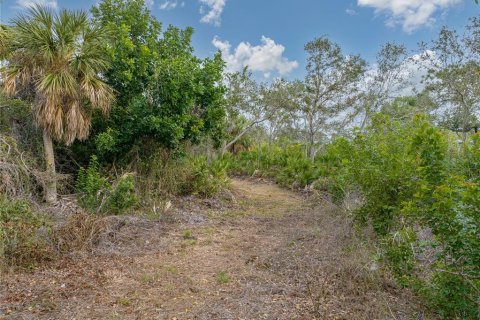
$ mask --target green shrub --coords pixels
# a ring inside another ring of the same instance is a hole
[[[203,197],[210,197],[228,187],[229,181],[227,173],[230,162],[224,158],[209,160],[206,156],[193,154],[183,155],[173,154],[167,150],[163,149],[159,149],[156,153],[147,159],[139,161],[135,167],[136,174],[135,179],[136,188],[141,199],[144,205],[154,205],[160,200],[164,200],[174,196],[181,196],[194,194]]]
[[[111,191],[108,195],[105,211],[115,214],[121,214],[127,210],[131,208],[137,204],[138,200],[136,193],[135,186],[134,177],[131,175],[124,175],[118,179],[117,183],[111,188]]]
[[[454,159],[460,155],[454,152],[449,153],[448,134],[432,126],[425,117],[418,116],[412,121],[405,123],[393,121],[379,114],[365,134],[357,134],[352,141],[353,149],[344,154],[342,161],[335,161],[347,185],[359,187],[365,201],[363,206],[354,212],[359,222],[370,222],[382,240],[385,260],[394,272],[401,284],[414,286],[445,319],[477,319],[479,315],[480,257],[480,187],[476,179],[476,142],[473,138],[471,144],[464,147],[463,159]],[[420,242],[414,230],[429,230],[433,235],[426,246]],[[417,259],[426,249],[436,253],[435,260],[427,264]],[[466,169],[457,171],[456,162],[464,164]]]
[[[78,195],[79,204],[84,208],[90,211],[96,211],[101,205],[110,186],[107,178],[101,175],[98,160],[96,156],[92,156],[88,169],[81,168],[78,175],[76,186],[76,188]]]
[[[204,156],[193,156],[188,158],[186,162],[187,174],[184,181],[182,181],[180,188],[182,194],[195,194],[204,197],[210,197],[227,187],[229,179],[228,180],[227,171],[228,163],[220,158],[209,163],[208,159]]]
[[[101,174],[99,164],[97,158],[93,156],[87,169],[81,169],[77,179],[76,188],[78,196],[79,204],[88,211],[97,213],[114,214],[122,214],[131,208],[137,203],[137,199],[133,175],[124,175],[117,179],[114,183],[110,183],[108,178]]]
[[[33,211],[27,202],[19,200],[10,200],[0,194],[0,256],[3,262],[0,265],[10,266],[31,267],[40,262],[51,259],[52,255],[51,247],[48,244],[48,235],[50,231],[50,225],[47,219],[43,216]]]

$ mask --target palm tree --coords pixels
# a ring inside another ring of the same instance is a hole
[[[3,59],[4,57],[4,53],[7,41],[7,30],[5,26],[0,24],[0,59]]]
[[[112,89],[102,79],[100,74],[108,68],[109,61],[106,49],[107,36],[103,29],[90,24],[87,14],[83,11],[71,11],[63,10],[57,13],[43,6],[34,6],[13,20],[11,25],[6,29],[8,34],[3,55],[8,62],[2,69],[3,88],[8,95],[12,96],[21,92],[32,92],[33,109],[36,124],[42,129],[47,173],[44,191],[45,200],[50,203],[55,202],[57,198],[53,144],[52,139],[63,142],[69,146],[75,139],[84,140],[89,136],[92,108],[99,108],[106,113],[113,99]]]

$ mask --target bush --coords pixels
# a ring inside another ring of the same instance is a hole
[[[132,175],[127,174],[120,177],[115,183],[110,183],[109,179],[101,174],[97,158],[93,156],[87,169],[82,168],[79,172],[76,185],[78,196],[79,204],[88,211],[97,213],[112,214],[121,214],[132,208],[138,202],[136,194],[134,179]]]
[[[52,255],[52,250],[48,243],[48,238],[50,230],[50,223],[45,217],[33,211],[27,202],[19,200],[10,200],[0,194],[0,255],[4,266],[17,266],[30,268],[43,261],[51,259]]]
[[[476,163],[476,140],[465,146],[463,155],[448,151],[449,134],[431,125],[426,118],[418,116],[412,121],[405,123],[393,121],[379,114],[375,119],[366,134],[357,134],[352,142],[354,151],[344,155],[339,167],[345,173],[347,185],[359,187],[365,200],[364,206],[354,212],[360,222],[371,222],[384,244],[385,259],[402,285],[411,285],[418,290],[445,319],[477,319],[479,315],[480,257],[480,186],[477,182]],[[420,241],[417,233],[421,230],[431,232],[427,246]],[[427,263],[419,258],[425,255],[426,251],[435,252],[435,259]],[[455,163],[463,163],[466,169],[459,171]]]
[[[138,188],[142,199],[147,202],[154,202],[162,198],[167,198],[171,196],[188,195],[194,194],[204,197],[210,197],[228,187],[229,180],[227,174],[227,168],[230,163],[226,159],[221,158],[210,160],[205,156],[192,154],[186,156],[173,154],[163,149],[161,149],[149,159],[141,161],[136,168],[138,173],[136,179]]]
[[[303,151],[303,145],[299,144],[294,144],[283,146],[269,146],[265,144],[250,151],[242,152],[236,157],[229,155],[224,156],[225,161],[229,161],[229,172],[233,174],[242,175],[251,175],[255,174],[264,177],[272,178],[280,185],[291,188],[302,188],[311,184],[320,177],[320,172],[317,166],[307,157]]]
[[[229,179],[228,180],[227,172],[228,162],[219,159],[209,162],[205,156],[196,156],[194,157],[189,157],[186,162],[186,165],[188,172],[184,181],[182,181],[180,187],[181,193],[186,195],[193,194],[205,197],[210,197],[227,187]]]
[[[76,189],[78,196],[79,204],[84,208],[90,211],[96,211],[102,204],[102,202],[105,197],[109,187],[108,179],[101,175],[97,158],[93,156],[87,169],[81,168],[77,178]]]

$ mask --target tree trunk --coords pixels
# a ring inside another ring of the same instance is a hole
[[[45,128],[43,134],[43,139],[45,156],[47,177],[44,188],[44,195],[46,203],[55,203],[57,200],[57,195],[56,174],[55,163],[52,138]]]
[[[309,143],[309,147],[308,151],[310,160],[313,162],[315,159],[316,153],[315,146],[313,141],[310,141]]]
[[[222,146],[222,155],[224,155],[232,145],[233,145],[247,133],[257,124],[263,121],[263,120],[261,121],[257,121],[251,124],[247,127],[241,132],[231,141]]]

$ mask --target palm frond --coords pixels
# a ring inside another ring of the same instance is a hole
[[[10,35],[5,51],[8,56],[7,66],[2,70],[4,81],[3,86],[8,95],[14,95],[27,87],[34,87],[35,114],[38,125],[48,130],[51,136],[70,144],[76,139],[85,139],[88,135],[90,127],[90,107],[99,108],[106,113],[114,98],[113,91],[101,78],[100,74],[108,69],[109,57],[106,49],[107,35],[103,30],[89,24],[87,13],[83,11],[73,11],[63,10],[57,13],[48,8],[36,5],[14,19],[9,31]],[[0,33],[0,43],[4,38]]]

